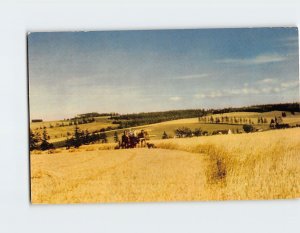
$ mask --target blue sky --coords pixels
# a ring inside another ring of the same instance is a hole
[[[28,39],[29,62],[30,118],[57,119],[71,117],[79,113],[95,111],[100,112],[116,112],[125,113],[177,109],[200,108],[219,108],[233,106],[242,106],[256,104],[290,102],[299,101],[298,36],[297,28],[250,28],[246,29],[218,29],[182,30],[115,31],[97,32],[42,32],[30,33]]]

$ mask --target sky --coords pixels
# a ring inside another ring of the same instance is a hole
[[[115,31],[83,32],[35,32],[28,35],[29,84],[30,114],[31,119],[40,118],[47,120],[69,118],[81,113],[94,112],[104,113],[108,112],[129,113],[179,109],[232,107],[274,103],[299,102],[299,69],[298,28],[246,28],[242,29],[210,29],[164,30]]]

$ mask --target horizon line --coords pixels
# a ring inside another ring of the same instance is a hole
[[[298,104],[299,106],[299,112],[300,110],[300,99],[299,101],[293,102],[287,102],[281,103],[283,102],[260,104],[247,105],[232,107],[234,106],[215,108],[189,108],[183,109],[185,108],[179,109],[173,109],[157,111],[152,111],[144,112],[146,111],[139,112],[119,113],[114,111],[110,112],[100,112],[94,111],[83,113],[77,113],[74,117],[77,115],[85,114],[90,113],[107,114],[109,115],[113,113],[116,113],[120,115],[140,114],[145,113],[156,113],[167,112],[176,111],[195,110],[206,110],[204,111],[211,110],[215,110],[230,109],[241,108],[254,107],[268,105],[275,105],[294,104]],[[31,118],[29,115],[29,123],[31,123],[31,120],[36,119],[41,119],[44,121],[43,122],[52,121],[61,121],[66,119],[70,119],[70,117],[58,119],[49,119],[45,120],[41,118]]]

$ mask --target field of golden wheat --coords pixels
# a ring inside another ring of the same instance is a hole
[[[220,130],[228,130],[230,129],[234,131],[238,130],[243,131],[243,124],[238,123],[238,124],[233,123],[227,124],[215,124],[205,123],[199,122],[198,118],[188,118],[186,119],[182,119],[167,121],[159,123],[149,125],[145,125],[136,127],[132,127],[132,129],[139,130],[143,129],[147,131],[152,139],[161,139],[163,132],[166,132],[168,136],[172,137],[176,136],[174,132],[177,128],[183,127],[187,127],[193,130],[196,128],[200,128],[204,131],[207,131],[210,135],[213,131]],[[259,113],[257,112],[235,112],[220,114],[214,114],[213,117],[220,117],[224,116],[250,119],[254,122],[254,126],[265,130],[269,128],[269,124],[272,118],[280,117],[282,113],[281,111],[272,111],[270,112]],[[290,125],[300,124],[300,114],[296,112],[293,116],[291,113],[287,112],[287,116],[282,119],[284,123],[292,124]],[[264,124],[257,124],[258,117],[266,118],[268,123]],[[113,132],[108,133],[108,139],[111,143],[113,140]],[[124,129],[116,131],[120,134]]]
[[[30,127],[33,131],[42,135],[43,131],[43,127],[47,127],[47,132],[50,137],[50,138],[49,142],[53,143],[54,142],[65,140],[67,139],[68,133],[71,134],[74,132],[74,125],[68,125],[70,121],[63,120],[59,120],[61,121],[52,121],[38,122],[30,123]],[[95,117],[95,122],[94,122],[83,124],[78,125],[79,129],[85,131],[87,130],[91,132],[96,130],[100,130],[102,128],[113,127],[117,126],[111,123],[113,122],[107,118],[109,117]],[[57,126],[57,124],[64,124],[64,126]],[[49,126],[53,126],[52,128]]]
[[[130,128],[132,130],[146,130],[149,134],[151,139],[161,139],[164,132],[166,132],[169,137],[174,137],[176,128],[187,127],[193,130],[200,127],[203,131],[207,131],[210,135],[213,131],[222,130],[243,131],[243,124],[238,123],[238,124],[233,123],[227,124],[214,124],[199,122],[198,118],[189,118],[185,119],[173,120],[148,125],[138,126]],[[74,133],[74,126],[68,126],[68,121],[62,121],[35,122],[30,124],[30,128],[35,132],[37,132],[42,135],[44,126],[47,127],[47,132],[50,137],[49,142],[59,145],[64,144],[68,134],[71,135]],[[270,112],[261,113],[255,112],[234,112],[222,114],[214,114],[213,117],[220,117],[224,116],[251,119],[254,123],[255,127],[265,130],[269,128],[269,123],[273,117],[281,117],[282,111],[272,111]],[[102,128],[111,127],[116,127],[108,117],[97,117],[95,122],[79,125],[80,130],[86,131],[87,130],[91,132]],[[287,116],[283,119],[283,123],[292,124],[290,125],[300,124],[300,114],[296,113],[293,115],[287,111]],[[120,136],[124,130],[129,130],[128,129],[119,129],[106,131],[108,142],[114,142],[114,136],[115,130]],[[259,116],[267,119],[268,123],[264,124],[256,124]],[[63,122],[66,126],[49,128],[50,125],[62,124]]]
[[[82,147],[78,149],[61,149],[45,152],[31,152],[31,193],[32,203],[58,203],[123,202],[158,201],[225,200],[270,199],[293,198],[300,197],[300,128],[293,129],[277,130],[246,134],[221,135],[193,138],[157,140],[151,141],[158,147],[154,149],[141,148],[122,150],[112,150],[114,144],[102,145],[96,144]]]

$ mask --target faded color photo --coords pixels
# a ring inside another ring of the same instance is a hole
[[[131,202],[283,199],[300,197],[300,137],[298,28],[280,28],[201,29],[73,32],[33,32],[28,34],[29,129],[31,200],[35,204]]]

